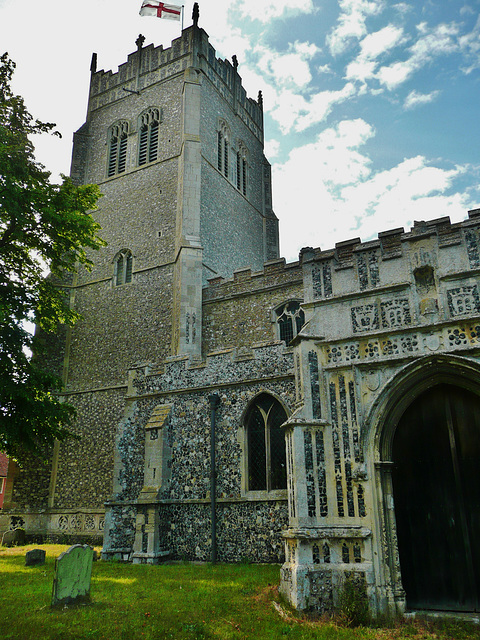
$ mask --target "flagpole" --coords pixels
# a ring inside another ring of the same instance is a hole
[[[183,33],[184,23],[184,5],[182,5],[181,14],[181,30]]]

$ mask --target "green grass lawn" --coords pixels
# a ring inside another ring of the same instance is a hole
[[[477,626],[456,622],[397,621],[382,628],[349,628],[340,617],[335,620],[315,619],[295,613],[278,597],[279,565],[211,565],[177,564],[153,566],[98,562],[93,565],[91,593],[92,605],[57,609],[50,608],[55,557],[68,548],[59,544],[8,549],[0,547],[0,640],[76,640],[99,639],[106,640],[227,639],[351,640],[453,640],[480,639],[480,630]],[[25,552],[32,548],[44,548],[47,552],[47,564],[40,567],[25,567]]]

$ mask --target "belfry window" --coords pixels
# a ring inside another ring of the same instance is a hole
[[[155,108],[149,109],[140,116],[139,131],[139,145],[138,164],[141,165],[157,160],[158,156],[159,136],[159,126],[161,119],[161,113],[159,109]]]
[[[130,283],[132,280],[133,256],[129,250],[125,249],[116,255],[114,266],[114,276],[116,286]]]
[[[226,126],[223,122],[217,134],[217,168],[224,176],[228,178],[229,174],[229,134]]]
[[[246,195],[247,185],[247,169],[246,152],[244,147],[241,144],[239,148],[236,155],[236,186],[239,191],[244,195]]]
[[[290,301],[277,308],[276,312],[276,319],[278,334],[278,338],[285,341],[288,346],[291,341],[300,331],[305,322],[305,316],[303,311],[300,306],[300,302],[296,301]]]
[[[129,126],[128,122],[124,121],[111,126],[109,138],[108,163],[107,172],[108,177],[125,172],[126,167],[127,149],[127,142]]]
[[[266,392],[257,396],[248,410],[245,423],[247,446],[247,482],[249,491],[270,491],[286,489],[286,459],[285,436],[281,426],[287,419],[287,414],[280,402]]]

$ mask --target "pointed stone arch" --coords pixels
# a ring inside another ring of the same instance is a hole
[[[365,420],[365,427],[362,437],[362,444],[365,451],[372,446],[375,452],[375,461],[390,461],[392,442],[398,421],[408,406],[427,389],[443,383],[461,386],[475,393],[480,396],[480,363],[475,359],[455,355],[443,354],[438,354],[420,358],[402,368],[397,374],[388,381],[379,394],[371,407]]]
[[[159,149],[159,127],[162,120],[162,109],[158,107],[150,107],[141,113],[138,119],[138,165],[143,165],[157,160]]]
[[[462,388],[480,397],[480,362],[471,358],[447,354],[438,354],[420,358],[406,365],[386,383],[373,403],[365,419],[362,437],[362,444],[368,473],[372,481],[373,502],[375,511],[374,524],[375,532],[373,538],[376,542],[375,565],[377,596],[381,610],[389,610],[393,612],[403,612],[406,607],[406,596],[403,586],[398,544],[393,481],[393,445],[396,430],[405,411],[426,392],[441,384]]]
[[[120,120],[115,123],[109,128],[108,135],[108,148],[107,171],[107,177],[111,177],[117,174],[125,172],[127,167],[127,147],[130,125],[128,121],[124,120]]]
[[[113,267],[114,271],[113,276],[113,284],[116,286],[132,283],[133,265],[133,255],[130,249],[124,248],[116,254],[113,260]]]
[[[229,178],[230,172],[230,156],[231,134],[230,129],[226,122],[222,119],[219,119],[217,131],[217,170],[227,178]]]
[[[271,496],[286,493],[286,456],[284,431],[280,428],[288,418],[289,411],[282,399],[272,391],[262,389],[251,398],[242,415],[243,447],[244,491],[250,494],[263,494]],[[258,427],[253,434],[253,426]],[[263,426],[263,439],[260,431]]]

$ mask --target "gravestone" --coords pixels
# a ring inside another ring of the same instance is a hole
[[[25,530],[20,528],[6,531],[3,535],[1,544],[6,547],[21,546],[25,545]]]
[[[36,566],[45,564],[46,555],[46,551],[41,549],[34,549],[27,552],[25,558],[25,566]]]
[[[90,588],[93,557],[93,550],[90,546],[77,544],[71,547],[56,559],[52,597],[52,606],[67,604],[78,604],[90,601]]]

